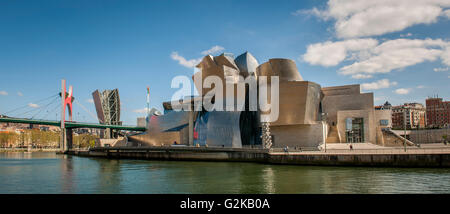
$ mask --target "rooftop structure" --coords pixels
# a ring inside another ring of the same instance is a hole
[[[387,100],[383,105],[375,106],[375,110],[382,110],[391,109],[392,107],[392,106]]]

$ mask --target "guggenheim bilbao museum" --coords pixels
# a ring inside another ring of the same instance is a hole
[[[148,146],[175,145],[242,148],[261,148],[265,147],[280,148],[306,148],[319,149],[326,143],[368,142],[378,144],[382,141],[382,132],[374,108],[373,93],[360,93],[360,84],[329,87],[322,87],[317,83],[304,80],[298,70],[294,61],[289,59],[272,59],[261,64],[247,51],[235,58],[230,54],[225,53],[218,56],[206,55],[196,67],[200,70],[192,76],[196,88],[200,95],[185,98],[176,102],[171,101],[163,103],[164,114],[150,113],[147,118],[147,132],[140,134],[128,136],[127,146]],[[274,95],[270,87],[257,87],[251,90],[248,84],[244,84],[246,93],[236,94],[237,89],[230,92],[226,90],[220,91],[225,96],[208,96],[208,92],[213,88],[201,87],[208,76],[217,76],[224,84],[234,84],[234,89],[243,80],[237,77],[252,77],[257,80],[266,78],[268,84],[276,76],[278,80],[278,92]],[[272,95],[278,97],[278,116],[275,121],[265,122],[260,119],[266,113],[259,108],[255,110],[249,107],[252,101],[251,97],[256,97],[259,104],[261,97],[252,96],[253,93],[261,94],[265,89],[269,102]],[[225,106],[227,96],[231,96],[246,103],[242,110],[205,110],[204,105],[199,108],[194,107],[199,102],[209,101],[216,104],[221,98]],[[195,111],[185,110],[178,110],[180,106],[191,107]],[[270,139],[270,145],[265,145],[264,140],[265,133]]]

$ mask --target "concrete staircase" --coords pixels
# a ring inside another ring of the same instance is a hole
[[[340,137],[338,131],[337,126],[331,126],[327,137],[326,140],[327,145],[329,143],[340,143]]]
[[[127,146],[128,140],[128,139],[125,135],[124,137],[120,136],[119,136],[115,144],[114,143],[114,147],[123,147]]]
[[[126,136],[124,137],[120,136],[116,139],[96,139],[95,147],[106,147],[104,146],[113,147],[122,147],[127,146],[127,144],[128,140]]]
[[[394,147],[403,146],[405,138],[399,135],[398,135],[390,130],[383,130],[382,132],[383,134],[384,146],[390,147]],[[407,147],[408,146],[414,146],[416,145],[412,142],[408,140],[406,140]]]

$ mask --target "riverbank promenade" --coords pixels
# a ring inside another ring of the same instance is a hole
[[[345,149],[346,144],[342,144],[333,148],[333,146],[325,151],[303,151],[292,149],[285,150],[281,149],[228,148],[212,147],[173,147],[169,146],[147,147],[110,147],[92,148],[88,150],[72,150],[65,154],[88,157],[97,157],[119,159],[138,159],[157,160],[180,161],[212,161],[235,162],[251,162],[267,164],[308,165],[335,166],[368,166],[391,167],[450,167],[450,147],[443,144],[439,145],[430,145],[418,147],[407,147],[406,149],[401,147],[390,147],[373,148],[369,145],[357,145],[353,144],[353,149]]]
[[[319,154],[450,154],[450,145],[445,145],[441,143],[431,144],[423,144],[419,147],[413,146],[401,147],[385,147],[368,143],[352,144],[353,149],[350,149],[350,144],[346,143],[340,144],[328,144],[326,150],[324,149],[320,151],[301,151],[289,149],[287,153],[283,149],[273,150],[269,153],[278,155],[285,154],[296,155]]]

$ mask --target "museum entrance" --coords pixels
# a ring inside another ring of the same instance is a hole
[[[362,118],[347,118],[346,121],[346,137],[347,143],[359,143],[364,142],[364,119]]]

